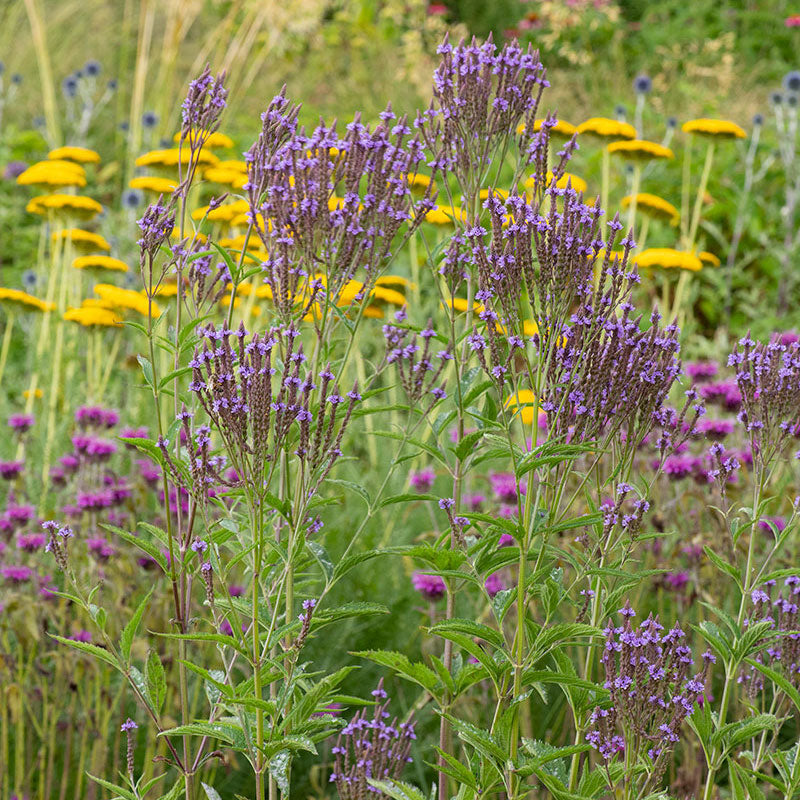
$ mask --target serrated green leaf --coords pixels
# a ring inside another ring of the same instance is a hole
[[[86,642],[77,641],[50,633],[50,637],[61,643],[90,655],[112,666],[120,671],[124,671],[113,655],[108,651],[96,645]]]
[[[214,788],[203,782],[200,783],[205,793],[208,800],[222,800],[222,799],[218,791]]]
[[[419,685],[436,696],[439,692],[439,682],[436,674],[432,669],[421,663],[411,662],[409,658],[400,652],[377,650],[368,650],[366,651],[357,651],[351,654],[363,658],[364,658],[394,670],[405,678]]]
[[[145,669],[144,680],[148,696],[157,714],[160,714],[166,697],[166,678],[162,663],[158,654],[155,650],[150,650],[145,663]]]
[[[127,788],[114,784],[108,781],[93,775],[87,772],[87,776],[94,782],[115,794],[114,800],[120,798],[123,800],[137,800],[136,795]]]
[[[140,603],[131,619],[125,627],[120,638],[120,649],[122,657],[127,665],[130,661],[130,654],[133,641],[137,632],[148,603],[154,591],[154,586],[147,593]]]

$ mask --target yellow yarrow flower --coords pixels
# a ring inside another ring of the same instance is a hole
[[[243,188],[247,180],[247,175],[237,170],[229,168],[222,168],[218,165],[207,168],[202,175],[204,180],[210,182],[231,187],[237,189]]]
[[[666,220],[672,225],[677,225],[680,218],[680,213],[676,207],[664,199],[656,195],[648,193],[637,193],[636,198],[637,208],[640,212],[657,219]],[[621,200],[623,208],[628,208],[634,196],[629,195]]]
[[[220,148],[229,149],[233,148],[234,144],[233,140],[228,136],[219,132],[214,132],[207,135],[203,146],[209,148]],[[193,138],[196,134],[193,131],[185,140],[186,145],[191,145]],[[176,143],[180,143],[182,138],[182,132],[179,132],[174,135],[173,140]]]
[[[138,157],[135,162],[136,167],[148,167],[157,166],[172,167],[177,166],[179,162],[184,165],[189,163],[191,156],[190,147],[163,149],[151,151]],[[218,157],[208,151],[203,150],[195,154],[195,159],[198,164],[211,166],[216,165],[219,161]]]
[[[440,225],[452,225],[456,219],[462,223],[466,223],[466,214],[460,207],[448,206],[443,205],[435,208],[427,212],[424,219],[428,223]]]
[[[566,138],[570,138],[578,132],[578,129],[573,125],[563,120],[559,119],[550,129],[551,134],[556,134]],[[535,121],[533,126],[534,132],[539,132],[542,128],[544,120],[540,119]],[[520,123],[517,127],[516,131],[518,135],[522,134],[526,128],[525,123]]]
[[[607,145],[608,152],[612,154],[618,154],[625,158],[636,160],[649,160],[655,158],[673,159],[674,155],[673,151],[669,148],[657,143],[644,140],[635,139],[629,140],[613,142]]]
[[[0,287],[0,304],[4,304],[21,306],[29,310],[35,310],[45,312],[55,309],[55,304],[44,301],[24,291],[10,288]]]
[[[636,139],[636,130],[631,124],[608,118],[600,117],[593,117],[578,125],[576,129],[577,134],[588,135],[606,139]]]
[[[102,205],[92,198],[80,195],[53,193],[32,198],[26,206],[26,212],[43,215],[50,211],[59,211],[88,219],[103,211]]]
[[[434,195],[437,190],[436,184],[431,177],[420,173],[408,174],[406,177],[411,190],[416,192],[422,195],[433,183],[432,191]]]
[[[137,189],[152,192],[156,194],[171,194],[178,186],[177,182],[169,178],[150,176],[140,176],[132,179],[129,183],[130,189]]]
[[[96,284],[93,290],[101,299],[110,302],[114,308],[132,310],[144,316],[148,316],[148,309],[150,309],[153,317],[158,317],[161,313],[160,307],[154,302],[149,303],[146,294],[108,284]]]
[[[229,224],[233,228],[247,228],[250,224],[249,212],[245,212],[238,214],[231,219]],[[265,222],[262,213],[257,213],[254,228],[261,231],[272,231],[272,223],[270,219]],[[291,230],[288,235],[292,235]]]
[[[184,238],[189,239],[194,239],[204,244],[207,240],[206,234],[187,229],[184,232]],[[173,239],[181,239],[180,227],[175,226],[169,236]]]
[[[246,242],[248,251],[262,250],[262,245],[259,239],[254,236],[246,237],[245,233],[235,237],[222,238],[218,241],[219,247],[223,247],[241,252]]]
[[[574,174],[565,172],[556,182],[556,187],[560,189],[566,189],[568,184],[571,185],[572,189],[576,192],[582,193],[587,191],[588,185],[584,179]],[[525,182],[524,186],[529,191],[534,191],[536,184],[536,176],[532,174]],[[546,179],[548,187],[552,183],[554,175],[552,171],[546,172]]]
[[[637,265],[642,268],[655,267],[668,269],[677,268],[693,271],[700,271],[703,265],[699,257],[693,253],[670,248],[648,248],[636,256]]]
[[[81,308],[99,308],[109,310],[113,310],[114,307],[112,303],[107,300],[89,297],[91,298],[84,298],[81,303]]]
[[[17,184],[22,185],[61,186],[73,186],[82,187],[86,186],[85,170],[78,164],[66,161],[41,161],[29,167],[18,176],[16,180]]]
[[[89,255],[76,258],[72,264],[73,268],[80,269],[95,269],[124,272],[128,272],[129,268],[127,264],[121,260],[113,257],[102,255]]]
[[[517,392],[507,398],[504,404],[505,409],[520,409],[520,416],[524,425],[529,426],[533,424],[534,414],[538,412],[538,405],[533,391],[525,389]]]
[[[230,222],[239,215],[246,214],[250,209],[249,203],[245,200],[240,199],[232,203],[221,205],[209,211],[209,206],[204,206],[194,210],[191,215],[193,220],[199,221],[205,218],[211,221],[215,221]]]
[[[479,195],[479,199],[483,200],[487,200],[490,195],[495,195],[499,197],[504,200],[508,198],[509,194],[507,190],[497,188],[493,190],[489,189],[484,189],[480,190]]]
[[[246,162],[242,160],[222,160],[217,163],[214,169],[221,169],[235,171],[244,174],[246,174],[248,170],[248,166]]]
[[[102,235],[81,229],[77,228],[71,228],[53,232],[52,237],[53,241],[71,240],[74,245],[81,247],[91,247],[99,250],[110,251],[110,245]]]
[[[410,289],[415,290],[416,286],[413,282],[402,276],[387,275],[375,279],[376,286],[390,287],[400,287],[396,291],[404,292]]]
[[[708,251],[702,251],[698,254],[701,261],[705,263],[709,264],[714,267],[717,267],[721,265],[720,259],[714,254]]]
[[[48,154],[48,160],[61,160],[75,162],[80,164],[89,163],[99,163],[101,159],[99,154],[95,151],[88,148],[77,146],[63,146],[52,150]]]
[[[173,282],[171,283],[165,283],[158,286],[155,291],[155,296],[160,297],[176,297],[178,292],[178,284]]]
[[[740,126],[733,122],[725,120],[705,118],[700,118],[688,121],[682,125],[683,132],[696,134],[708,137],[731,138],[746,138],[746,132]]]
[[[121,325],[122,320],[117,314],[108,309],[96,307],[69,308],[63,315],[64,320],[75,322],[85,327],[117,327]]]

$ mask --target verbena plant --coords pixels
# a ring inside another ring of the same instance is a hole
[[[131,430],[119,438],[145,456],[162,505],[161,514],[102,514],[98,491],[123,491],[104,471],[114,451],[98,434],[118,423],[100,408],[82,411],[75,463],[63,464],[53,483],[75,472],[87,496],[79,527],[47,520],[44,535],[62,581],[47,587],[60,642],[97,660],[85,673],[96,698],[114,698],[100,729],[118,716],[115,769],[100,748],[62,757],[116,798],[228,796],[219,771],[229,759],[249,775],[242,791],[272,798],[297,792],[299,769],[331,739],[330,781],[342,798],[617,797],[713,796],[721,786],[734,797],[793,797],[800,788],[794,712],[799,711],[796,576],[790,562],[797,506],[783,501],[794,481],[789,452],[800,423],[800,345],[789,337],[758,344],[745,337],[730,356],[731,382],[711,385],[716,365],[695,365],[682,376],[678,327],[655,311],[638,312],[634,233],[561,181],[576,139],[551,152],[556,117],[539,113],[547,76],[537,54],[513,44],[442,43],[431,106],[409,121],[387,107],[377,124],[299,126],[297,108],[281,92],[263,113],[261,134],[247,153],[247,222],[238,252],[215,242],[214,213],[227,198],[211,198],[197,232],[189,223],[194,193],[201,190],[201,156],[226,107],[225,80],[206,71],[192,83],[183,107],[178,188],[149,207],[139,223],[140,274],[147,314],[134,328],[153,437]],[[333,671],[320,671],[308,657],[311,642],[331,643],[346,619],[391,614],[390,597],[340,604],[361,565],[390,570],[400,556],[415,563],[414,585],[428,601],[424,659],[398,650],[360,649]],[[99,526],[158,576],[130,608],[123,587],[115,599],[73,545]],[[654,581],[670,578],[661,556],[707,528],[705,556],[713,567],[682,614],[650,593]],[[354,670],[369,660],[417,686],[420,700],[393,718],[382,683],[350,697]],[[5,701],[0,736],[5,757],[13,726],[15,790],[24,785],[24,715]],[[416,279],[400,281],[408,300],[376,337],[366,325],[396,299],[385,287],[390,266]],[[362,535],[403,515],[417,526],[368,550]],[[412,751],[427,761],[434,785],[419,789],[401,778]],[[418,741],[414,718],[436,714],[436,741]],[[707,419],[703,400],[738,410],[738,422]],[[348,536],[334,555],[323,523],[337,520]],[[4,520],[16,534],[36,515],[8,509]],[[257,290],[271,303],[267,323],[252,315]],[[93,626],[92,634],[67,636],[70,617]],[[14,631],[21,677],[28,668],[19,631]],[[42,728],[53,753],[57,713]],[[340,718],[341,705],[368,705],[350,720]],[[696,490],[676,493],[673,482],[692,476]],[[728,450],[720,441],[737,429],[741,447]],[[55,779],[39,781],[40,796],[50,795]],[[495,499],[478,496],[488,476]],[[176,298],[160,309],[171,284]],[[415,461],[410,488],[403,472]]]

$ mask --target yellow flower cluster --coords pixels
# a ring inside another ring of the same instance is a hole
[[[74,245],[98,249],[104,251],[110,251],[110,245],[102,235],[81,229],[77,228],[71,228],[53,232],[52,237],[53,241],[71,240]]]
[[[570,138],[578,132],[578,128],[568,122],[559,119],[550,129],[551,133],[559,135],[566,138]],[[534,132],[539,132],[542,128],[544,120],[536,120],[533,126]],[[526,127],[524,123],[520,123],[517,127],[516,131],[519,136],[524,132]]]
[[[680,213],[676,207],[664,199],[656,195],[649,193],[637,193],[636,198],[637,209],[641,212],[648,215],[656,219],[666,220],[672,225],[677,225],[680,219]],[[633,200],[633,195],[629,195],[624,197],[621,201],[623,208],[628,208]]]
[[[56,306],[52,303],[43,301],[36,297],[20,290],[0,287],[0,303],[11,303],[23,306],[35,310],[44,312],[53,310]]]
[[[82,187],[86,186],[85,169],[79,164],[65,160],[46,160],[35,163],[21,173],[16,180],[19,185],[46,186],[58,186],[62,187],[71,186]]]
[[[45,215],[49,212],[60,212],[89,219],[102,211],[102,205],[92,198],[80,195],[54,193],[50,194],[37,196],[31,199],[26,206],[26,211],[36,214]]]
[[[116,327],[121,325],[122,320],[115,312],[109,309],[96,306],[83,306],[79,308],[71,308],[66,311],[63,316],[63,320],[75,322],[85,327]]]
[[[631,124],[613,119],[601,117],[594,117],[585,121],[577,126],[576,131],[579,134],[584,134],[606,139],[636,139],[636,130]]]
[[[588,183],[582,178],[574,174],[564,172],[556,181],[556,187],[560,189],[566,189],[569,184],[575,192],[584,193],[588,190]],[[536,188],[536,175],[531,175],[525,182],[525,187],[530,193]],[[546,176],[547,186],[551,185],[553,181],[554,175],[552,171],[547,171]]]
[[[162,313],[159,307],[155,302],[149,301],[146,295],[133,290],[125,289],[108,284],[96,284],[93,291],[104,301],[110,304],[113,308],[121,310],[132,310],[147,317],[149,308],[153,317],[158,317]]]
[[[99,255],[92,255],[82,256],[75,259],[72,264],[73,268],[80,269],[95,269],[124,272],[128,272],[129,268],[127,264],[119,259],[108,256]]]
[[[439,225],[453,225],[456,220],[466,224],[467,217],[465,212],[460,207],[445,205],[441,205],[427,212],[424,219],[429,223]]]
[[[522,423],[527,426],[533,425],[534,414],[539,411],[535,395],[532,390],[522,389],[507,398],[504,405],[508,409],[521,409],[520,416]]]
[[[682,125],[682,130],[686,133],[691,133],[709,137],[732,138],[746,138],[746,133],[740,126],[733,122],[725,120],[705,118],[697,118],[699,119],[690,120]]]
[[[636,160],[649,160],[655,158],[659,158],[670,159],[674,158],[674,153],[670,148],[654,142],[644,140],[635,139],[612,142],[607,147],[610,154],[618,154],[626,158]]]
[[[192,135],[196,135],[198,139],[205,135],[205,141],[203,145],[206,148],[214,149],[218,148],[223,149],[229,149],[233,148],[234,144],[233,140],[228,136],[217,131],[207,134],[192,131],[187,137],[185,142],[188,147],[193,143]],[[174,135],[173,140],[176,143],[180,143],[182,138],[182,133],[179,132]]]
[[[150,176],[140,176],[132,178],[129,184],[130,189],[137,189],[151,192],[157,194],[170,194],[175,191],[178,185],[176,181],[169,178]]]
[[[700,271],[703,265],[701,260],[695,253],[669,248],[650,248],[645,250],[636,257],[638,266],[644,268],[654,267],[667,269],[672,268],[678,268],[693,271]]]
[[[192,154],[188,147],[180,148],[162,149],[151,151],[140,156],[134,162],[137,167],[176,167],[179,163],[185,165],[189,163]],[[196,162],[201,165],[213,166],[219,163],[219,158],[212,153],[202,150],[196,154]]]
[[[230,203],[221,205],[209,211],[209,206],[204,206],[194,210],[191,215],[192,219],[199,221],[205,219],[214,222],[226,222],[231,223],[235,219],[249,211],[249,204],[246,200],[240,199]]]
[[[48,160],[61,160],[74,162],[79,164],[90,163],[96,164],[100,162],[100,155],[95,151],[88,148],[77,146],[63,146],[50,151],[48,154]]]

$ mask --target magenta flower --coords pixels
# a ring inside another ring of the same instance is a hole
[[[25,414],[13,414],[8,419],[8,425],[14,430],[20,433],[27,432],[34,425],[35,419],[33,415]]]
[[[444,580],[440,576],[423,574],[415,571],[412,575],[412,583],[415,589],[423,595],[427,599],[432,601],[437,600],[444,596],[446,590],[446,586]]]
[[[433,484],[435,477],[435,473],[433,469],[427,468],[417,472],[410,473],[409,479],[411,485],[417,492],[424,493],[430,490]]]

